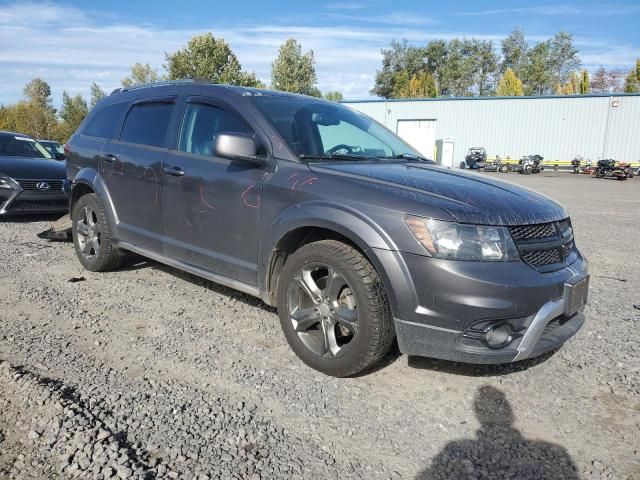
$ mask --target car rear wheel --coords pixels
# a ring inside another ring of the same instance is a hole
[[[121,266],[124,255],[112,245],[111,233],[103,206],[96,194],[87,194],[78,199],[73,209],[72,231],[75,250],[80,263],[88,270],[97,272],[113,270]]]
[[[283,331],[289,344],[299,358],[309,366],[326,374],[339,377],[355,375],[373,366],[389,351],[395,337],[393,322],[386,295],[379,276],[364,256],[351,246],[335,240],[323,240],[303,246],[287,259],[278,283],[278,310]]]

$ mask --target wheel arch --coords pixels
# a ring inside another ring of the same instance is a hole
[[[118,231],[116,228],[118,221],[114,206],[103,178],[95,169],[89,168],[84,168],[77,173],[72,182],[71,190],[70,213],[72,216],[74,206],[79,198],[89,193],[95,193],[104,206],[107,218],[110,224],[111,230],[114,234]]]
[[[342,206],[312,205],[304,207],[294,207],[285,213],[269,227],[262,232],[264,240],[261,249],[261,261],[259,267],[259,281],[264,300],[270,305],[275,305],[277,293],[279,276],[288,256],[304,245],[314,241],[326,239],[337,239],[349,244],[361,253],[372,265],[382,280],[392,311],[395,311],[396,297],[385,263],[379,256],[380,251],[387,252],[395,249],[395,244],[378,225],[363,215]]]

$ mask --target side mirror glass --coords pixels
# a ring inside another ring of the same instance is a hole
[[[253,137],[244,133],[221,133],[216,136],[215,145],[215,155],[220,157],[257,164],[261,165],[265,164],[265,159],[257,156],[257,146]]]
[[[65,160],[66,158],[66,156],[62,153],[55,153],[54,158],[57,160]]]

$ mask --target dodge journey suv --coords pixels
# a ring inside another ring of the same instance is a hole
[[[350,376],[371,367],[383,357],[397,337],[399,349],[406,354],[477,363],[503,363],[527,359],[559,347],[581,327],[588,288],[587,263],[575,245],[571,221],[564,207],[538,193],[484,176],[443,168],[424,158],[392,132],[366,116],[335,103],[299,95],[181,80],[117,90],[97,104],[68,143],[67,174],[70,180],[74,244],[80,263],[92,272],[118,268],[127,250],[258,297],[277,308],[283,332],[291,348],[305,364],[332,376]]]

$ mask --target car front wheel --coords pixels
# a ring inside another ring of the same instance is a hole
[[[75,250],[80,263],[88,270],[97,272],[114,270],[122,264],[123,254],[112,245],[111,233],[103,206],[96,194],[88,194],[81,197],[74,206],[72,214],[72,231]]]
[[[339,377],[352,376],[372,367],[389,351],[395,337],[392,318],[386,295],[379,276],[365,257],[353,247],[336,240],[323,240],[304,245],[287,259],[278,283],[278,311],[283,331],[289,344],[298,357],[309,366],[326,374]]]

